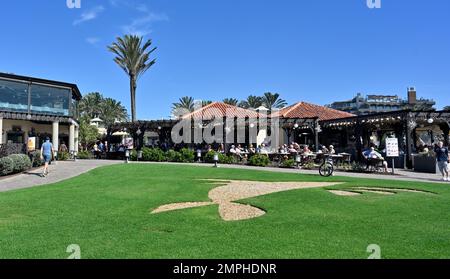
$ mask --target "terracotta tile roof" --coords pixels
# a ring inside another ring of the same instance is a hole
[[[312,104],[304,102],[300,102],[290,106],[273,113],[271,117],[290,118],[317,118],[322,121],[325,120],[331,120],[355,116],[355,115],[345,112],[322,106]]]
[[[219,102],[214,102],[201,108],[191,113],[184,115],[181,119],[191,118],[196,119],[200,119],[203,117],[204,120],[210,120],[214,118],[230,117],[243,118],[249,117],[250,118],[257,118],[259,114],[255,111],[238,107],[231,105]]]

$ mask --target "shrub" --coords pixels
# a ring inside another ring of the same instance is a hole
[[[134,149],[132,150],[130,150],[130,160],[133,161],[137,161],[138,159],[138,154],[136,150]]]
[[[0,159],[0,174],[1,176],[5,176],[13,173],[14,171],[14,163],[13,159],[9,156],[1,158]]]
[[[204,161],[207,163],[214,163],[214,155],[217,153],[214,151],[210,151],[207,153],[206,154],[204,158]],[[219,154],[219,160],[220,162],[220,157],[221,157],[225,156],[223,154]]]
[[[31,161],[32,163],[32,167],[39,167],[43,165],[44,163],[42,159],[41,158],[41,152],[39,150],[35,150],[35,151],[30,152]]]
[[[27,155],[23,154],[14,154],[9,156],[14,162],[14,173],[23,172],[21,171],[27,170],[31,168],[31,161],[29,157]]]
[[[357,162],[353,162],[351,166],[351,170],[355,172],[366,172],[366,166],[363,164]]]
[[[180,152],[182,157],[182,162],[187,163],[191,163],[195,161],[195,155],[194,151],[190,150],[186,148],[182,148]]]
[[[70,156],[71,155],[67,152],[58,152],[57,159],[60,161],[65,161],[69,160]]]
[[[161,149],[157,148],[150,148],[144,147],[142,150],[142,160],[144,161],[161,162],[165,161],[165,155],[163,151]]]
[[[26,151],[25,147],[27,146],[25,144],[7,143],[5,144],[0,144],[0,158],[6,157],[13,154],[24,154]]]
[[[312,162],[307,162],[306,164],[302,166],[302,169],[305,169],[310,170],[315,168],[316,167],[315,163],[311,161]]]
[[[3,175],[2,176],[21,172],[30,169],[32,165],[30,159],[27,155],[23,154],[14,154],[0,159],[0,175]]]
[[[292,159],[288,159],[290,160],[285,160],[282,162],[280,167],[285,168],[293,168],[295,165],[295,161]]]
[[[174,150],[171,150],[167,151],[165,155],[166,155],[166,160],[169,162],[183,162],[183,157],[181,153]]]
[[[94,157],[92,153],[88,151],[79,151],[77,155],[77,158],[82,160],[87,159],[93,159]]]
[[[218,155],[220,164],[233,164],[237,163],[237,158],[231,155],[226,155],[222,153],[219,153]],[[214,155],[217,153],[214,151],[210,151],[205,155],[205,159],[204,159],[206,163],[214,163]]]
[[[255,154],[257,155],[253,155],[249,160],[249,165],[254,166],[258,166],[265,167],[269,165],[270,161],[268,156],[260,154]]]

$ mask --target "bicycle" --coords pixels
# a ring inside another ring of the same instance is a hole
[[[325,155],[323,159],[323,163],[320,165],[319,170],[319,174],[323,177],[329,177],[333,175],[334,171],[334,163],[332,157],[329,155]]]

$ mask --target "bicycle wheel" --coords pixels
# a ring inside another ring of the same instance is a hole
[[[334,171],[334,166],[330,162],[326,162],[320,166],[319,171],[320,175],[324,177],[328,177],[332,175]]]

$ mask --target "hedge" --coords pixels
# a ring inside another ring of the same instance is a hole
[[[27,155],[23,154],[14,154],[6,157],[1,158],[0,161],[0,176],[4,176],[16,173],[19,173],[29,169],[32,167],[32,163],[30,159]]]
[[[93,159],[94,157],[94,156],[91,152],[87,151],[79,151],[77,154],[77,158],[82,160],[87,159]]]
[[[249,165],[254,166],[258,166],[265,167],[269,165],[270,161],[268,156],[267,155],[255,154],[257,155],[253,155],[249,160]]]

